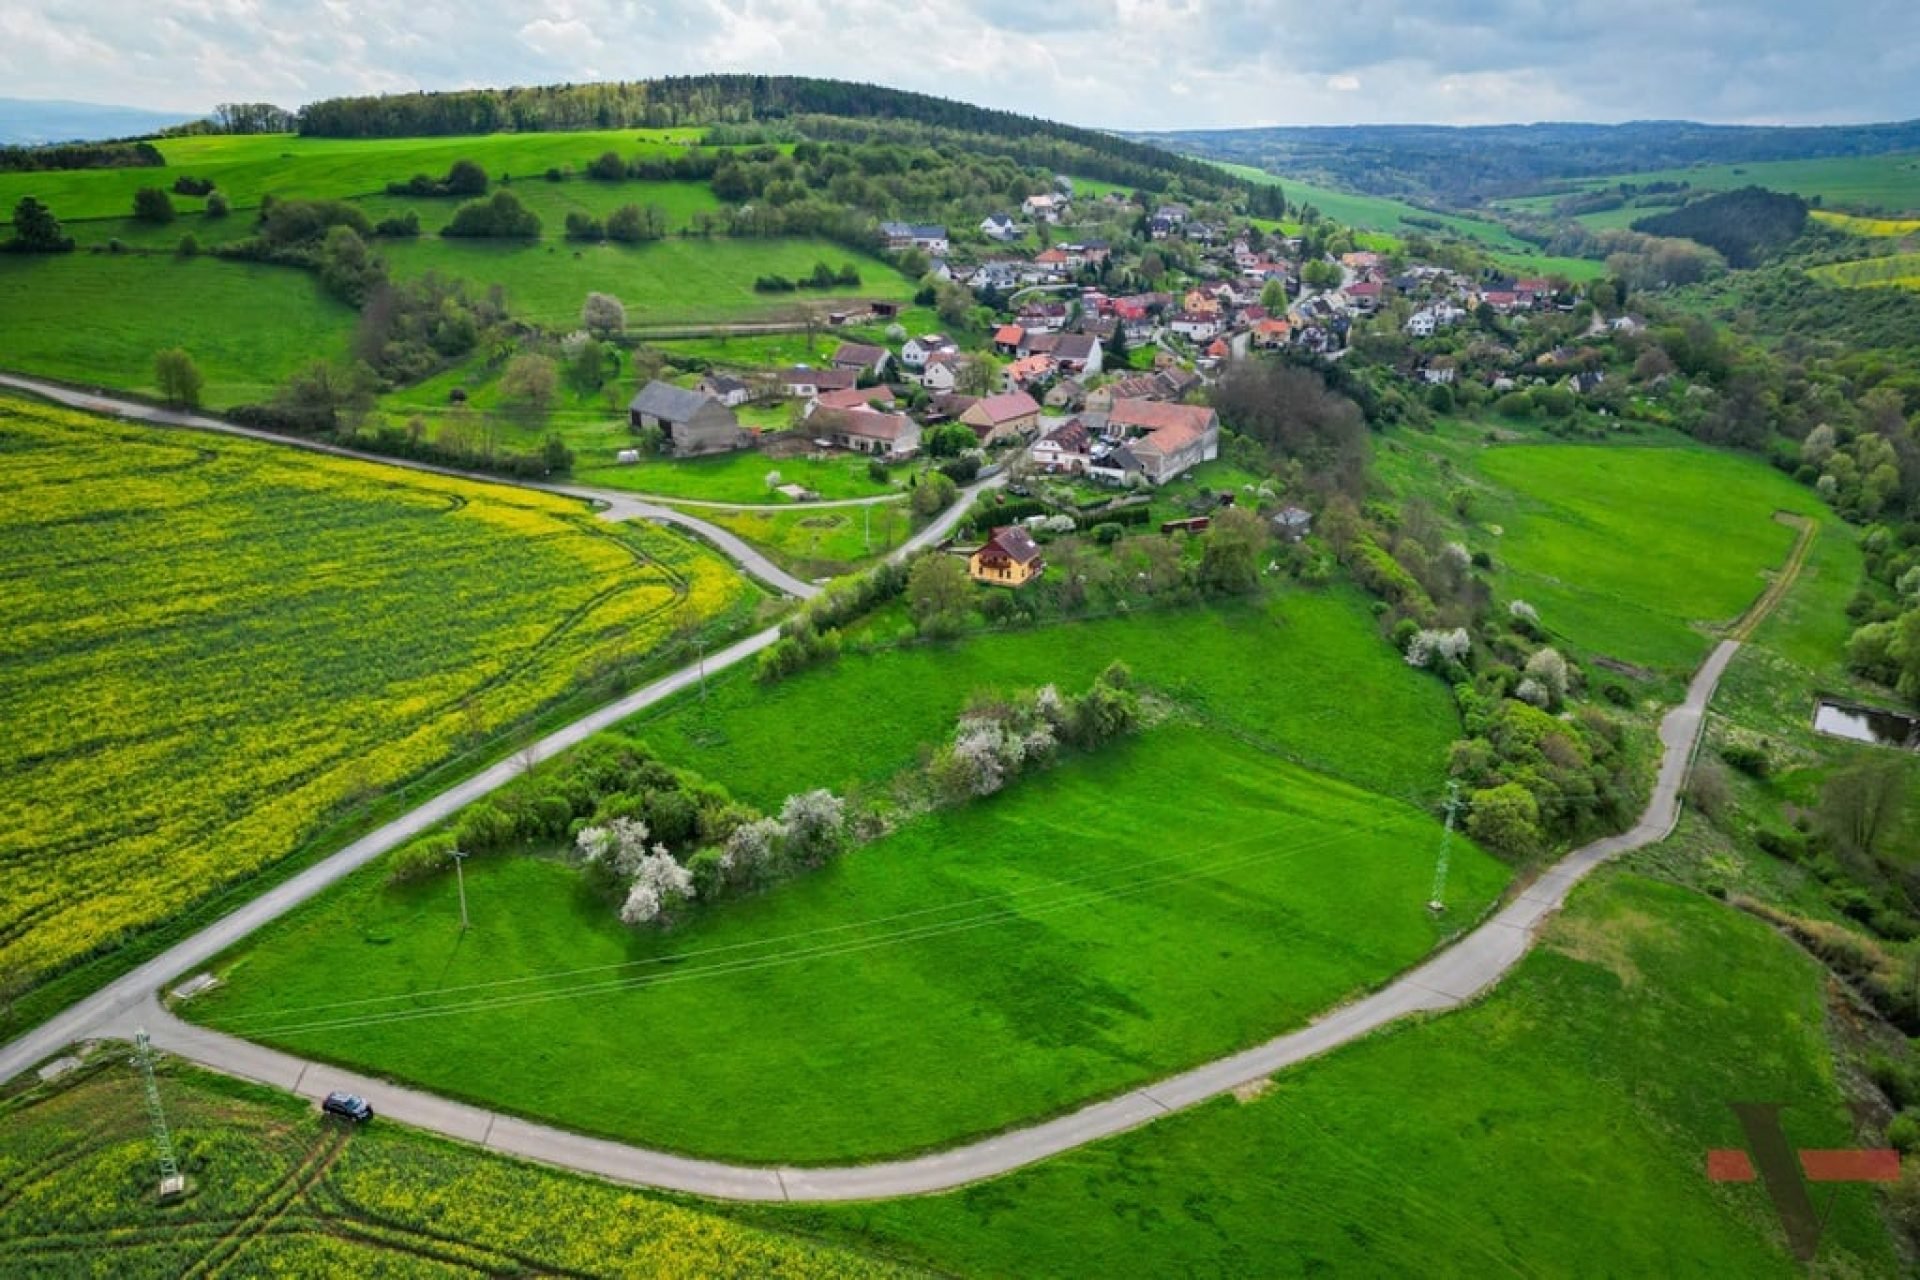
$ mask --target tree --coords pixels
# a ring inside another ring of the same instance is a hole
[[[1861,761],[1833,773],[1821,790],[1820,816],[1844,851],[1871,858],[1883,837],[1898,823],[1904,788],[1903,773],[1898,760]]]
[[[554,362],[546,356],[535,354],[524,354],[515,357],[509,362],[501,378],[500,389],[502,403],[533,422],[544,418],[550,408],[557,389],[558,377]]]
[[[72,251],[75,242],[63,233],[61,225],[49,208],[32,196],[22,198],[15,207],[13,217],[14,239],[5,246],[9,251],[33,253],[54,253]]]
[[[372,369],[360,361],[348,366],[337,366],[324,359],[315,359],[290,376],[276,397],[276,404],[299,425],[308,429],[330,431],[336,428],[342,413],[355,418],[372,405],[377,381]]]
[[[1569,690],[1570,674],[1567,660],[1553,647],[1545,647],[1535,652],[1528,660],[1525,667],[1525,675],[1539,683],[1550,697],[1550,702],[1556,704],[1565,699]]]
[[[790,858],[803,865],[814,866],[840,850],[845,844],[845,803],[830,791],[817,789],[788,797],[783,804],[780,819],[785,831],[785,851]]]
[[[170,406],[191,408],[199,406],[204,379],[189,353],[183,349],[174,348],[159,351],[155,357],[155,382],[165,402]]]
[[[607,150],[588,165],[589,176],[599,181],[618,181],[627,177],[627,165],[615,151]]]
[[[1111,333],[1104,343],[1104,365],[1115,370],[1128,368],[1129,362],[1129,349],[1124,324],[1116,319]]]
[[[666,232],[666,215],[659,206],[650,204],[643,207],[632,203],[620,206],[607,218],[606,231],[608,238],[621,243],[634,243],[662,238]]]
[[[225,196],[216,192],[209,196],[205,204],[204,217],[210,220],[225,218],[230,212],[229,202]]]
[[[922,517],[930,517],[940,512],[953,502],[957,494],[957,486],[951,478],[941,472],[933,472],[924,476],[910,499],[914,512]]]
[[[618,298],[608,294],[590,291],[583,306],[582,323],[589,332],[599,337],[607,337],[624,331],[626,324],[625,308]]]
[[[452,164],[444,183],[447,193],[453,195],[477,195],[485,193],[488,187],[488,174],[479,164],[469,159],[461,159]]]
[[[955,457],[976,447],[977,437],[971,428],[957,423],[949,423],[930,428],[922,438],[922,447],[927,456],[933,458]]]
[[[1267,547],[1267,526],[1256,512],[1240,507],[1228,507],[1216,514],[1203,540],[1199,580],[1204,589],[1220,593],[1245,593],[1258,586],[1261,559]]]
[[[968,356],[959,360],[955,387],[962,395],[985,396],[993,393],[999,377],[998,368],[994,361],[984,356]]]
[[[176,215],[171,198],[165,190],[155,187],[144,187],[137,190],[133,199],[133,215],[136,220],[156,225],[164,225],[173,221]]]
[[[928,634],[940,634],[957,630],[962,622],[971,599],[972,586],[966,567],[957,557],[937,552],[920,555],[909,571],[907,590],[910,612],[921,631]]]
[[[1330,289],[1339,285],[1343,278],[1341,270],[1337,265],[1324,259],[1315,259],[1304,264],[1300,271],[1303,284],[1318,289]]]
[[[1260,297],[1260,304],[1270,315],[1279,316],[1285,314],[1288,304],[1288,299],[1284,283],[1279,278],[1269,280],[1263,285]]]
[[[1467,823],[1468,832],[1479,843],[1497,852],[1520,858],[1528,857],[1537,850],[1540,838],[1539,813],[1538,805],[1531,793],[1517,782],[1508,782],[1493,788],[1474,791],[1470,797],[1471,807]]]

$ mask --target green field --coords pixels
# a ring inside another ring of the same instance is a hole
[[[514,316],[562,332],[579,327],[581,307],[589,291],[612,293],[626,304],[629,327],[790,318],[811,304],[846,298],[903,299],[912,295],[915,284],[876,258],[827,241],[799,239],[671,238],[641,245],[573,245],[561,239],[559,226],[548,226],[543,239],[532,243],[429,238],[383,244],[382,251],[397,279],[415,277],[432,271],[468,281],[482,290],[496,283],[504,287]],[[823,260],[836,270],[844,263],[855,263],[863,280],[859,286],[776,294],[756,293],[753,281],[763,275],[804,276]]]
[[[1596,277],[1604,272],[1604,264],[1594,260],[1543,255],[1495,221],[1434,212],[1391,198],[1345,192],[1243,165],[1220,162],[1219,167],[1246,179],[1280,184],[1290,204],[1312,205],[1333,222],[1402,239],[1410,235],[1449,236],[1478,243],[1508,270],[1563,275],[1577,281]]]
[[[1377,633],[1364,599],[1354,592],[1288,593],[1271,599],[1055,625],[1036,632],[989,633],[956,645],[909,645],[836,663],[767,686],[742,670],[710,680],[706,703],[658,712],[640,722],[637,730],[662,756],[697,770],[754,803],[773,804],[795,790],[818,784],[842,790],[881,783],[913,763],[921,745],[944,737],[973,690],[1058,684],[1063,690],[1083,688],[1115,657],[1130,664],[1138,678],[1204,713],[1229,732],[1253,734],[1303,765],[1384,794],[1430,805],[1443,787],[1446,747],[1459,730],[1450,697],[1437,680],[1415,678]]]
[[[1,593],[0,774],[10,780],[0,804],[0,970],[37,977],[159,924],[222,887],[274,866],[328,826],[391,788],[474,753],[617,665],[636,664],[689,620],[728,630],[750,614],[760,597],[718,556],[654,527],[604,524],[572,500],[331,458],[209,434],[134,426],[0,398],[0,542],[7,586]]]
[[[185,1068],[163,1068],[158,1084],[189,1193],[174,1203],[159,1203],[149,1127],[138,1077],[120,1061],[95,1060],[85,1076],[0,1106],[0,1198],[0,1274],[49,1278],[111,1276],[131,1280],[189,1275],[447,1277],[481,1275],[765,1276],[878,1277],[903,1273],[891,1264],[794,1234],[738,1222],[715,1208],[504,1159],[383,1122],[350,1134],[298,1099]]]
[[[49,205],[62,221],[125,218],[136,190],[150,185],[170,190],[177,177],[211,178],[236,211],[255,208],[266,193],[292,198],[349,198],[382,194],[390,181],[406,181],[421,173],[440,178],[457,159],[474,159],[495,179],[510,175],[529,194],[547,167],[581,169],[609,148],[624,156],[677,154],[699,131],[626,129],[609,131],[505,133],[465,137],[338,139],[284,135],[191,137],[159,140],[156,145],[168,163],[160,167],[0,173],[0,204],[9,210],[22,196],[33,195]],[[174,196],[177,209],[194,213],[205,207],[203,198]],[[450,209],[456,201],[421,200],[414,207],[445,203]],[[587,184],[578,174],[563,187]]]
[[[153,361],[156,351],[178,345],[189,350],[206,379],[205,401],[216,408],[270,397],[277,382],[308,359],[344,355],[356,321],[352,309],[326,295],[312,274],[293,268],[198,259],[77,254],[42,258],[0,254],[0,315],[5,317],[0,366],[75,382],[155,394]]]
[[[1707,1149],[1743,1145],[1730,1101],[1781,1102],[1789,1141],[1804,1147],[1853,1147],[1858,1138],[1833,1076],[1819,966],[1763,925],[1697,895],[1618,874],[1580,892],[1513,977],[1483,1002],[1425,1024],[1406,1025],[1279,1076],[1265,1095],[1224,1100],[979,1186],[946,1195],[840,1208],[773,1208],[751,1211],[750,1220],[816,1231],[951,1275],[1063,1275],[1806,1276],[1786,1252],[1771,1204],[1759,1184],[1711,1185],[1703,1175]],[[1900,1269],[1868,1187],[1814,1188],[1828,1222],[1815,1275],[1893,1275]]]
[[[1521,598],[1536,607],[1546,628],[1577,650],[1682,676],[1705,655],[1715,633],[1753,604],[1794,543],[1795,531],[1773,519],[1776,510],[1818,515],[1826,510],[1810,491],[1753,458],[1679,442],[1670,445],[1487,444],[1484,426],[1451,420],[1435,434],[1398,433],[1378,457],[1378,473],[1401,496],[1419,496],[1443,512],[1452,488],[1465,486],[1474,496],[1473,519],[1456,525],[1470,549],[1488,551],[1495,563],[1494,585],[1502,603]]]
[[[766,551],[791,572],[806,578],[838,576],[899,546],[912,533],[914,521],[904,501],[870,506],[825,509],[798,507],[766,512],[708,511],[703,515]]]
[[[1836,209],[1899,214],[1920,212],[1920,154],[1891,155],[1755,162],[1690,167],[1579,180],[1567,185],[1588,190],[1620,183],[1687,182],[1696,190],[1713,191],[1755,186],[1820,198],[1826,206]],[[1639,217],[1659,213],[1660,209],[1624,209],[1588,215],[1578,220],[1593,226],[1624,225]],[[1501,202],[1510,207],[1545,213],[1558,196],[1533,196]]]
[[[623,930],[566,866],[527,857],[471,865],[467,890],[483,925],[461,943],[431,922],[453,919],[449,884],[389,890],[375,870],[257,937],[227,962],[233,980],[195,1015],[234,1031],[472,1094],[474,1061],[501,1054],[482,1091],[499,1104],[585,1128],[740,1158],[826,1161],[908,1150],[1015,1123],[1261,1038],[1412,962],[1440,936],[1423,909],[1438,827],[1421,811],[1436,795],[1455,723],[1443,687],[1402,665],[1354,598],[1340,592],[979,637],[965,644],[856,655],[765,687],[737,668],[637,728],[663,760],[693,769],[762,807],[806,786],[871,787],[912,766],[922,746],[943,739],[970,691],[1057,682],[1077,690],[1116,655],[1182,710],[1182,721],[1024,782],[994,800],[924,818],[818,874],[713,910],[664,935]],[[500,980],[565,998],[571,983],[541,976],[632,965],[637,988],[590,998],[537,999],[503,1020],[491,1005],[412,1023],[363,1023],[322,977],[344,964],[380,1010],[461,998],[455,988]],[[1453,870],[1466,920],[1505,882],[1502,867],[1464,850]],[[902,912],[980,924],[914,940]],[[857,941],[856,955],[814,954],[822,938]],[[568,1068],[558,1075],[541,1065],[564,1043]],[[765,961],[728,972],[725,958]]]
[[[476,928],[462,936],[451,881],[392,890],[377,869],[255,937],[224,967],[229,984],[189,1009],[221,1029],[583,1129],[681,1150],[750,1161],[839,1162],[937,1146],[1067,1108],[1272,1035],[1412,964],[1498,893],[1508,873],[1481,853],[1456,845],[1450,881],[1460,912],[1442,922],[1424,909],[1439,826],[1427,814],[1294,767],[1231,736],[1171,725],[1019,783],[993,799],[926,817],[814,874],[751,899],[725,903],[665,933],[627,930],[566,865],[520,855],[474,863],[465,879]],[[352,997],[343,996],[336,975],[354,973]]]

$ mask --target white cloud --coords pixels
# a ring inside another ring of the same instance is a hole
[[[1604,0],[1352,0],[1337,6],[1306,0],[1058,0],[1038,8],[1008,0],[468,0],[89,0],[0,0],[0,82],[6,93],[194,110],[228,98],[263,98],[293,105],[329,94],[737,70],[831,76],[892,85],[1114,129],[1301,123],[1684,117],[1741,121],[1897,118],[1915,113],[1910,87],[1920,72],[1920,6],[1902,0]]]

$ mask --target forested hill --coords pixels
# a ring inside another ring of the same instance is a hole
[[[879,140],[994,139],[1002,152],[1018,152],[1032,164],[1057,156],[1056,168],[1117,182],[1162,187],[1167,176],[1177,175],[1211,188],[1222,185],[1221,173],[1207,165],[1148,144],[1097,131],[927,95],[861,83],[790,76],[706,75],[638,81],[415,93],[330,99],[309,104],[298,113],[301,134],[331,137],[429,136],[603,128],[748,125],[783,126],[843,136],[855,128]],[[821,125],[829,118],[843,123],[834,128]]]
[[[1423,125],[1290,127],[1175,132],[1134,136],[1205,158],[1239,163],[1375,194],[1469,204],[1493,197],[1538,191],[1560,180],[1677,168],[1697,164],[1877,155],[1920,149],[1920,120],[1897,123],[1833,126],[1720,126],[1681,121],[1648,121],[1614,125],[1567,123],[1457,127]]]

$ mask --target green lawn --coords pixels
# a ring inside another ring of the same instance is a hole
[[[204,400],[215,408],[269,397],[280,380],[308,359],[344,355],[356,320],[351,309],[326,295],[313,274],[292,268],[201,259],[79,253],[46,257],[0,256],[0,314],[6,317],[4,337],[0,337],[0,365],[18,371],[154,394],[153,359],[158,350],[179,345],[190,351],[206,379]]]
[[[449,240],[433,236],[382,245],[393,274],[402,279],[432,271],[468,281],[482,290],[496,283],[503,286],[516,318],[562,330],[577,327],[585,296],[592,290],[614,294],[626,304],[629,326],[788,318],[811,303],[848,298],[907,298],[915,284],[878,259],[827,241],[800,239],[671,238],[642,245],[574,245],[563,240],[560,225],[546,226],[544,239],[537,242]],[[860,286],[779,294],[757,293],[753,282],[762,275],[804,276],[821,260],[835,269],[852,261],[863,277]]]
[[[1405,1026],[1278,1077],[1271,1092],[1244,1102],[1230,1098],[956,1194],[844,1207],[743,1210],[751,1220],[822,1233],[949,1273],[979,1276],[1360,1275],[1806,1276],[1787,1254],[1770,1202],[1759,1184],[1712,1185],[1703,1175],[1707,1149],[1743,1145],[1730,1101],[1781,1102],[1788,1139],[1799,1147],[1852,1147],[1857,1136],[1834,1080],[1818,966],[1762,924],[1682,890],[1616,874],[1581,892],[1516,974],[1484,1002],[1426,1024]],[[1892,1275],[1900,1270],[1868,1187],[1814,1187],[1816,1204],[1831,1213],[1815,1275]]]
[[[1683,181],[1702,191],[1729,190],[1753,185],[1820,198],[1826,206],[1837,209],[1896,213],[1920,212],[1920,154],[1899,154],[1708,165],[1580,180],[1570,185],[1588,189],[1611,186],[1623,181],[1644,184],[1661,181]],[[1542,210],[1558,197],[1529,197],[1505,202],[1515,207]],[[1624,223],[1661,210],[1628,210]]]
[[[822,509],[799,506],[767,512],[706,511],[698,513],[760,547],[793,573],[806,578],[837,576],[891,551],[911,534],[914,522],[905,502],[866,506]]]
[[[1545,626],[1580,650],[1678,674],[1690,669],[1708,650],[1715,630],[1737,619],[1765,588],[1765,574],[1781,565],[1796,538],[1793,529],[1772,519],[1777,510],[1819,514],[1824,508],[1809,491],[1755,459],[1693,447],[1521,445],[1481,449],[1471,462],[1484,483],[1469,544],[1490,550],[1500,570],[1496,583],[1503,600],[1524,599],[1538,608]]]
[[[475,929],[461,935],[451,881],[389,890],[378,867],[255,937],[223,968],[228,985],[189,1009],[217,1027],[576,1127],[681,1150],[750,1161],[838,1162],[937,1146],[1071,1107],[1270,1036],[1410,965],[1491,900],[1508,878],[1502,865],[1456,842],[1450,883],[1461,909],[1443,922],[1424,909],[1439,826],[1428,814],[1292,766],[1232,736],[1173,724],[1024,780],[994,799],[926,817],[814,874],[660,932],[627,930],[566,865],[518,855],[472,863],[465,878]]]
[[[710,681],[706,703],[677,704],[640,722],[638,732],[664,757],[699,771],[755,803],[770,804],[805,786],[853,787],[883,782],[914,761],[920,745],[944,737],[972,690],[1058,684],[1064,690],[1083,688],[1111,659],[1125,660],[1140,680],[1205,711],[1225,727],[1277,745],[1296,761],[1369,789],[1429,805],[1443,784],[1446,747],[1459,731],[1450,697],[1439,681],[1414,675],[1378,634],[1364,600],[1353,592],[1291,592],[1261,602],[1221,604],[979,636],[959,645],[914,644],[869,655],[855,655],[767,686],[738,669]]]
[[[156,145],[168,163],[163,167],[0,173],[0,205],[9,210],[24,194],[39,197],[63,220],[126,217],[136,190],[153,185],[170,191],[177,177],[212,178],[235,210],[256,208],[265,193],[294,198],[348,198],[383,193],[388,182],[408,180],[420,172],[439,178],[460,158],[474,159],[496,180],[506,175],[528,192],[548,167],[580,169],[609,148],[624,156],[680,154],[682,142],[698,139],[697,129],[581,131],[577,132],[504,133],[462,137],[338,139],[291,136],[207,136],[159,140]],[[174,195],[177,209],[196,212],[205,206],[202,198]],[[586,186],[577,174],[563,187]],[[449,200],[426,200],[419,204],[455,204]]]

